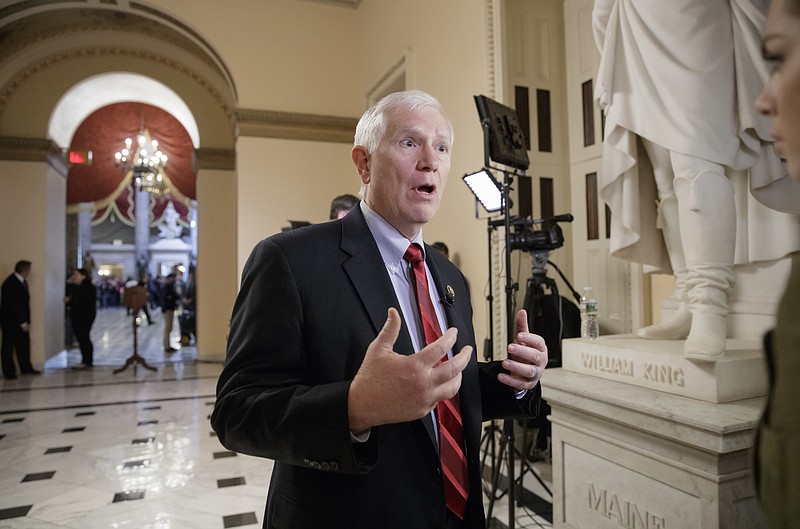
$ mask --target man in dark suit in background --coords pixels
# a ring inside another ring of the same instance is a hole
[[[539,379],[548,359],[543,339],[528,332],[525,311],[516,314],[514,335],[504,362],[477,363],[470,296],[464,277],[454,265],[423,242],[421,229],[437,212],[449,172],[453,130],[438,101],[424,92],[412,91],[389,95],[364,114],[357,127],[352,157],[362,181],[362,200],[343,219],[278,234],[259,243],[245,265],[240,293],[234,307],[225,366],[219,380],[211,422],[222,444],[234,451],[275,460],[263,526],[267,528],[427,529],[484,527],[479,448],[482,421],[500,417],[536,415],[540,399]],[[430,333],[435,321],[445,333]]]
[[[0,294],[0,325],[2,329],[2,347],[0,351],[3,375],[7,379],[17,379],[14,359],[15,350],[20,370],[23,374],[37,374],[41,372],[34,369],[30,361],[30,339],[29,335],[30,315],[29,294],[27,280],[31,270],[32,262],[24,260],[16,263],[14,272],[3,282]]]

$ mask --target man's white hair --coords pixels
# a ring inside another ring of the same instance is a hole
[[[372,153],[378,148],[387,131],[388,116],[394,113],[408,111],[415,111],[421,108],[432,108],[438,111],[444,118],[449,128],[451,147],[454,139],[454,130],[452,124],[445,114],[441,104],[434,96],[419,90],[410,90],[399,92],[394,92],[384,97],[371,107],[363,114],[356,127],[354,142],[354,146],[363,147],[367,153]],[[365,186],[362,182],[359,194],[360,199],[364,197]]]

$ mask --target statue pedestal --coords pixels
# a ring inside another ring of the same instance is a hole
[[[564,368],[548,370],[542,381],[544,397],[551,406],[554,504],[554,527],[571,529],[670,528],[722,529],[736,527],[765,528],[752,481],[750,447],[765,399],[757,396],[719,403],[735,396],[736,392],[728,378],[759,363],[758,355],[747,350],[715,364],[688,363],[665,342],[651,342],[623,335],[592,341],[577,339],[564,341]],[[760,382],[741,389],[745,393],[757,393]],[[692,399],[681,392],[699,395]],[[675,342],[678,353],[683,342]],[[703,391],[703,384],[715,386]],[[655,372],[648,364],[660,366]]]
[[[632,335],[602,336],[596,340],[572,339],[564,340],[562,365],[564,369],[677,395],[714,403],[729,402],[766,395],[768,383],[761,344],[753,340],[739,339],[727,339],[725,355],[715,362],[700,362],[687,360],[683,356],[683,341],[677,340],[667,341],[645,340]]]

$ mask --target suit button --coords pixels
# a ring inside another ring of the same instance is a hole
[[[313,466],[312,461],[308,459],[304,459],[303,462],[308,466]]]
[[[321,465],[321,470],[325,471],[329,471],[330,470],[330,466],[328,462],[323,462]]]
[[[330,470],[334,472],[338,471],[339,470],[339,466],[337,462],[336,463],[335,461],[330,463]]]
[[[319,470],[321,469],[321,465],[319,462],[315,461],[313,462],[312,463],[312,467],[317,470]]]

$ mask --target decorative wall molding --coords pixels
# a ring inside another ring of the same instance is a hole
[[[23,161],[46,162],[56,169],[66,177],[69,165],[66,160],[64,153],[55,143],[48,139],[21,137],[16,137],[0,136],[0,160],[7,161]]]
[[[116,46],[94,46],[67,50],[45,57],[34,63],[29,64],[26,68],[20,71],[0,88],[0,115],[12,97],[25,83],[31,77],[57,64],[75,59],[117,57],[133,57],[153,61],[174,70],[182,72],[207,91],[218,103],[229,119],[233,122],[233,113],[227,100],[205,77],[186,65],[167,56],[149,51],[125,48]]]
[[[495,19],[495,14],[499,9],[494,0],[485,0],[485,8],[484,12],[485,16],[486,42],[486,62],[487,68],[486,72],[487,78],[487,96],[494,99],[497,99],[497,81],[496,54],[498,53],[497,36],[497,29]]]
[[[240,136],[269,137],[274,138],[345,143],[352,143],[358,118],[353,118],[253,109],[237,109],[235,112]]]
[[[231,74],[214,47],[192,28],[166,13],[142,3],[132,2],[118,2],[114,0],[84,1],[85,6],[75,0],[18,0],[0,9],[0,27],[6,28],[4,45],[0,53],[0,57],[5,58],[39,41],[83,33],[105,31],[126,32],[146,36],[151,39],[160,40],[182,49],[214,68],[229,86],[235,100],[237,91]]]
[[[342,7],[357,9],[362,0],[298,0],[303,1],[315,3],[332,5]]]
[[[202,169],[231,170],[235,170],[236,164],[236,154],[235,150],[227,149],[199,148],[194,151],[193,169],[195,173]]]

